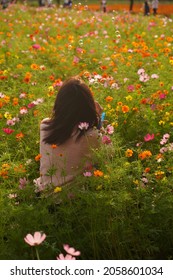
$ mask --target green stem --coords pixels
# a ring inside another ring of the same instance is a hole
[[[36,252],[37,260],[41,260],[40,259],[37,247],[35,247]]]

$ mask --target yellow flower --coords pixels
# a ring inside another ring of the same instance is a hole
[[[50,92],[54,91],[54,87],[53,86],[49,86],[48,89],[49,93]]]
[[[2,166],[2,168],[8,170],[10,167],[11,166],[7,163],[4,163]]]
[[[98,185],[96,188],[96,190],[102,190],[102,185]]]
[[[137,180],[133,180],[133,182],[135,185],[139,185],[139,181],[136,179]]]
[[[5,112],[4,115],[5,118],[9,120],[13,118],[12,117],[10,113],[9,112]]]
[[[60,191],[62,191],[62,188],[58,186],[56,188],[55,186],[54,193],[62,192]]]
[[[155,175],[157,179],[162,179],[163,178],[165,173],[162,171],[157,171],[156,170]]]
[[[127,101],[131,101],[133,99],[131,95],[129,95],[125,97]]]
[[[164,125],[166,123],[164,121],[160,120],[159,123],[159,125]]]

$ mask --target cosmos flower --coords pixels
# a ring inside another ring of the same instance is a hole
[[[107,125],[106,130],[106,131],[109,135],[114,133],[114,127],[112,125]]]
[[[35,44],[31,46],[33,47],[31,48],[36,49],[40,49],[42,47],[38,44]]]
[[[72,246],[71,248],[68,244],[64,244],[63,247],[65,251],[69,254],[73,256],[78,256],[82,253],[80,251],[76,251]]]
[[[78,126],[79,129],[82,130],[87,130],[89,127],[89,123],[85,122],[80,122]]]
[[[105,135],[103,135],[102,138],[102,143],[105,144],[110,144],[112,142],[109,136]]]
[[[13,130],[14,129],[6,128],[1,129],[5,132],[3,133],[10,134],[11,134],[15,131]]]
[[[82,174],[86,177],[91,177],[92,175],[93,174],[89,171],[87,171]]]
[[[25,239],[24,237],[25,242],[31,246],[35,246],[39,245],[45,240],[46,236],[46,234],[39,232],[35,232],[34,235],[31,235],[30,233],[26,235]]]
[[[155,134],[146,134],[144,137],[144,141],[147,142],[153,140],[155,136],[153,135]]]

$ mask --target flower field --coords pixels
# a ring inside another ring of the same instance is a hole
[[[144,17],[142,12],[130,14],[126,11],[115,11],[108,13],[88,10],[87,6],[76,5],[71,9],[65,9],[54,6],[50,8],[40,8],[17,4],[0,11],[1,28],[0,33],[0,204],[0,259],[36,259],[39,253],[40,259],[64,259],[60,249],[64,247],[67,254],[66,259],[100,259],[173,259],[173,253],[173,77],[173,18],[162,15]],[[41,119],[50,116],[56,93],[64,80],[73,75],[78,75],[90,86],[95,99],[102,105],[105,115],[105,121],[101,132],[102,146],[94,151],[93,167],[79,176],[66,187],[56,186],[50,191],[38,189],[33,180],[39,177],[39,161],[41,157],[39,150],[39,130]],[[36,244],[36,255],[33,248]]]

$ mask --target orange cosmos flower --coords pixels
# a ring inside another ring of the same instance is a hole
[[[139,159],[143,160],[152,156],[152,153],[148,150],[146,150],[142,152],[138,155]]]
[[[39,115],[39,111],[38,110],[34,110],[33,113],[34,117],[37,117]]]
[[[39,161],[42,156],[40,155],[42,154],[37,154],[39,155],[35,156],[35,161]]]
[[[18,98],[13,98],[13,106],[19,105],[18,104]]]
[[[14,167],[14,171],[20,173],[25,173],[26,171],[26,170],[21,163],[19,166]]]
[[[160,86],[163,87],[164,85],[164,83],[162,82],[160,82]]]
[[[124,104],[122,102],[118,102],[117,104],[118,106],[122,106]]]
[[[94,176],[97,177],[101,177],[105,174],[103,172],[99,170],[95,170],[94,172]]]
[[[58,148],[57,147],[57,145],[55,144],[53,144],[51,145],[52,149]]]
[[[145,168],[144,172],[147,173],[149,173],[151,169],[148,167],[146,168]]]
[[[22,64],[18,64],[16,67],[19,69],[22,69],[24,66]]]
[[[123,105],[122,108],[121,108],[123,113],[125,113],[129,112],[129,107],[127,105]]]
[[[29,72],[28,71],[25,75],[24,80],[25,83],[29,83],[32,76],[33,75]]]
[[[17,134],[16,137],[17,141],[20,141],[24,136],[25,135],[21,132]]]
[[[51,81],[54,81],[55,79],[54,75],[50,75],[49,78]]]
[[[106,102],[111,102],[113,99],[113,97],[109,96],[108,96],[105,98]]]
[[[4,178],[5,179],[9,178],[8,177],[8,170],[2,169],[4,170],[0,170],[0,177]]]
[[[131,149],[127,149],[125,153],[126,157],[131,157],[133,155],[133,151]]]
[[[40,69],[38,68],[40,67],[36,64],[31,64],[30,68],[31,66],[31,69],[36,70]]]

